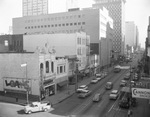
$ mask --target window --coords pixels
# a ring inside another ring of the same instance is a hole
[[[70,27],[71,26],[74,24],[70,23]]]
[[[74,23],[74,25],[77,25],[77,23]]]
[[[61,27],[61,24],[58,25]]]
[[[82,22],[82,25],[85,25],[85,22]]]
[[[57,27],[57,24],[55,24],[55,27]]]
[[[4,43],[5,46],[8,46],[8,40],[5,40]]]
[[[51,62],[51,70],[53,74],[54,71],[54,62]]]
[[[57,67],[57,74],[59,74],[59,67]]]
[[[67,26],[70,24],[66,23],[66,27]]]
[[[63,73],[63,66],[60,66],[60,73]]]
[[[81,25],[81,22],[78,22],[78,25]]]
[[[46,61],[46,73],[49,73],[49,63],[50,62]]]
[[[45,25],[45,29],[47,26],[48,25]]]
[[[64,64],[64,72],[66,72],[66,69]]]

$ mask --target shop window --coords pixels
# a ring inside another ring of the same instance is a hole
[[[46,61],[46,73],[49,73],[49,63],[50,62]]]

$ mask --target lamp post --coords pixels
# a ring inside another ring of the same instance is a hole
[[[27,62],[23,64],[21,64],[21,67],[26,67],[26,82],[28,82],[27,71]],[[26,87],[26,92],[27,104],[29,104],[29,96],[28,91],[28,87]]]

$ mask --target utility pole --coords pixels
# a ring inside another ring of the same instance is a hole
[[[76,69],[75,80],[76,80],[75,83],[75,92],[77,90],[78,86],[78,63],[76,61]]]
[[[26,71],[25,69],[26,73],[26,82],[28,83],[27,70],[27,62],[23,64],[21,64],[21,67],[26,67]],[[29,97],[28,90],[29,92],[29,87],[26,87],[26,92],[27,104],[29,104]]]

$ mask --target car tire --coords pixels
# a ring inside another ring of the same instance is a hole
[[[33,112],[30,110],[29,109],[28,114],[31,114]]]
[[[44,112],[48,111],[47,107],[46,109],[45,107]]]

